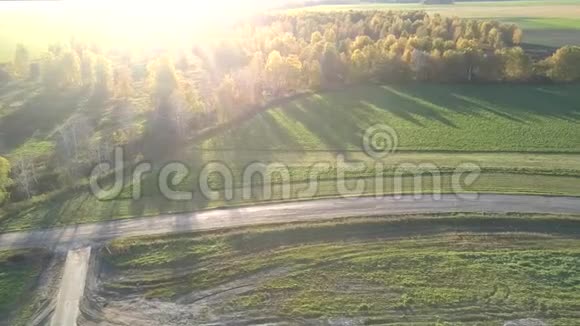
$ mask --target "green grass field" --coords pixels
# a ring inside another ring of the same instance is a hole
[[[555,216],[443,216],[413,216],[363,220],[235,231],[230,233],[171,237],[135,238],[115,241],[102,253],[111,271],[103,281],[105,293],[120,299],[135,295],[167,301],[195,302],[195,293],[207,295],[237,286],[243,289],[220,296],[206,305],[196,317],[200,322],[209,316],[236,316],[241,319],[265,316],[283,319],[287,317],[324,320],[339,316],[368,323],[399,323],[407,325],[432,325],[437,321],[465,325],[497,325],[511,319],[535,317],[547,321],[551,325],[574,325],[580,319],[578,289],[580,282],[579,220],[575,217]]]
[[[286,104],[263,113],[241,126],[209,140],[203,145],[203,149],[314,150],[355,150],[361,148],[363,131],[368,127],[378,123],[390,125],[397,133],[399,140],[399,150],[414,150],[562,152],[580,152],[580,142],[577,130],[577,122],[580,117],[578,85],[563,86],[479,85],[418,85],[404,86],[362,86],[339,91],[312,95]]]
[[[198,210],[222,206],[244,205],[271,200],[293,200],[337,196],[336,171],[337,154],[343,155],[347,161],[359,161],[365,164],[365,169],[345,174],[351,187],[358,177],[366,181],[364,195],[423,192],[454,192],[451,173],[462,163],[471,163],[481,167],[481,177],[461,190],[471,192],[551,194],[580,196],[580,140],[577,129],[579,114],[577,85],[556,86],[408,85],[404,86],[362,86],[344,90],[304,96],[263,112],[237,126],[205,140],[194,142],[170,155],[154,159],[155,168],[159,169],[163,163],[176,160],[187,164],[191,169],[190,175],[176,187],[181,190],[194,191],[194,199],[190,201],[169,201],[162,196],[156,183],[157,175],[153,174],[145,178],[142,199],[135,201],[131,198],[132,187],[129,182],[121,196],[114,200],[100,201],[86,191],[65,191],[4,208],[0,213],[0,230],[7,231],[100,221],[121,218]],[[361,150],[364,128],[379,123],[389,124],[398,133],[399,145],[397,151],[381,159],[382,169],[377,170],[376,162]],[[250,186],[242,178],[244,167],[256,161],[265,163],[280,162],[288,166],[291,188],[290,197],[283,197],[280,175],[273,174],[273,191],[271,199],[261,193],[261,180],[253,179]],[[233,172],[234,199],[230,201],[224,201],[224,181],[217,175],[210,176],[209,185],[220,193],[220,198],[211,201],[200,195],[198,175],[204,164],[213,161],[224,162]],[[12,140],[19,140],[18,148],[48,148],[41,142],[25,143],[32,134],[43,135],[32,129],[16,128],[14,123],[7,123]],[[303,192],[314,169],[321,181],[317,190],[313,195]],[[16,121],[20,111],[30,115],[41,108],[25,108],[0,118],[0,126],[5,121]],[[416,164],[406,168],[401,189],[395,188],[395,177],[403,164]],[[60,123],[56,118],[39,120],[47,134]],[[378,187],[372,175],[383,174],[384,186]],[[252,198],[242,198],[243,187],[252,187]],[[413,175],[420,175],[425,172],[420,185],[413,184]],[[330,169],[313,168],[315,163],[330,163]],[[429,173],[435,170],[442,173],[440,179],[434,179]],[[74,112],[76,105],[62,110]],[[419,164],[432,164],[427,170]]]
[[[49,256],[47,252],[40,250],[17,250],[13,251],[0,251],[0,325],[4,322],[8,322],[7,318],[16,316],[19,309],[23,308],[28,301],[31,300],[31,291],[33,290],[40,275],[47,262]]]

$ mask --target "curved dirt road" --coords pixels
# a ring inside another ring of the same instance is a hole
[[[239,208],[210,210],[199,212],[122,220],[118,220],[33,231],[0,234],[0,249],[35,247],[63,249],[77,248],[94,245],[117,237],[164,234],[191,231],[198,231],[273,223],[324,220],[342,217],[370,216],[398,214],[458,212],[490,212],[553,213],[580,214],[580,198],[519,195],[484,194],[475,199],[461,199],[454,195],[443,195],[440,200],[426,194],[420,199],[415,199],[411,196],[404,196],[398,199],[390,196],[382,198],[369,197],[348,199],[324,199],[309,201],[251,206]]]

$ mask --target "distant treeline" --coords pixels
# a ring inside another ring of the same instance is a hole
[[[451,4],[455,2],[506,2],[511,1],[515,2],[519,0],[298,0],[296,1],[290,1],[283,4],[278,7],[283,8],[295,8],[312,6],[325,5],[350,5],[359,4],[402,3],[415,3],[438,4]]]

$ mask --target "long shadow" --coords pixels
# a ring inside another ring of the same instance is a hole
[[[61,213],[67,202],[76,196],[73,192],[64,192],[53,197],[49,200],[28,206],[24,206],[17,209],[11,209],[5,212],[7,213],[0,219],[0,230],[5,231],[11,228],[18,228],[21,226],[33,225],[39,227],[52,227],[63,221],[63,217]]]
[[[198,175],[204,163],[201,150],[194,149],[192,150],[186,150],[182,153],[177,153],[168,160],[158,160],[152,162],[154,170],[150,173],[146,174],[142,181],[141,198],[137,200],[132,199],[130,194],[123,200],[129,204],[124,207],[131,216],[140,216],[173,212],[190,211],[194,209],[201,209],[207,207],[208,203],[207,199],[200,195],[198,189]],[[188,176],[177,185],[169,187],[174,190],[181,191],[193,192],[194,199],[192,201],[182,200],[173,200],[166,198],[160,190],[159,185],[159,173],[165,164],[171,162],[179,162],[186,165],[190,172]],[[127,178],[127,182],[131,183],[131,178]]]
[[[31,136],[36,135],[41,137],[45,136],[57,126],[64,121],[78,108],[78,104],[84,94],[83,90],[76,90],[74,91],[68,91],[64,93],[45,91],[40,94],[29,99],[23,104],[21,108],[0,119],[0,129],[3,135],[3,144],[8,151],[17,147],[27,141]]]
[[[443,113],[448,111],[446,107],[429,100],[424,97],[413,94],[406,89],[408,88],[403,89],[390,86],[382,86],[381,88],[386,93],[382,95],[382,98],[377,96],[375,97],[380,100],[375,105],[388,111],[399,117],[407,120],[413,123],[413,119],[409,119],[409,115],[415,115],[439,122],[450,127],[457,128],[457,126],[449,119],[445,117]]]
[[[473,105],[473,107],[492,113],[506,119],[516,122],[523,123],[527,123],[524,120],[513,116],[513,115],[503,112],[499,110],[491,103],[475,98],[461,95],[453,93],[452,96],[457,98],[466,102],[466,106],[469,105]]]
[[[404,120],[408,121],[419,127],[426,127],[423,123],[407,110],[402,110],[398,109],[392,110],[388,110],[383,107],[380,107],[375,104],[365,101],[361,101],[361,104],[367,107],[368,109],[373,110],[386,110],[401,119]]]
[[[290,104],[285,108],[285,112],[288,117],[300,123],[307,130],[321,142],[323,147],[329,151],[342,152],[350,148],[358,148],[362,145],[361,135],[363,130],[369,124],[361,116],[362,111],[366,110],[357,99],[337,93],[312,96]]]
[[[453,112],[472,115],[478,115],[483,110],[503,118],[517,122],[534,121],[539,117],[557,118],[572,122],[580,121],[580,97],[578,85],[539,86],[535,85],[417,85],[408,87],[396,87],[397,90],[415,98],[418,98]]]
[[[216,148],[226,148],[236,150],[253,149],[299,148],[302,147],[290,130],[285,126],[280,123],[279,119],[284,119],[284,114],[287,110],[272,109],[267,111],[262,112],[235,129],[231,129],[212,139]]]

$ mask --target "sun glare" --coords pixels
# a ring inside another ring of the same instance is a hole
[[[221,30],[239,19],[261,11],[271,6],[273,2],[258,0],[241,1],[235,0],[189,1],[178,0],[160,1],[137,1],[133,0],[121,1],[108,0],[102,1],[76,0],[66,0],[58,2],[39,1],[13,2],[0,5],[3,10],[14,10],[32,17],[43,31],[53,31],[64,40],[75,37],[100,43],[104,46],[120,48],[135,47],[141,48],[150,47],[156,48],[177,45],[184,46],[201,38],[220,38]]]
[[[108,0],[104,1],[72,0],[64,1],[69,8],[80,10],[90,9],[93,14],[112,14],[119,17],[133,17],[137,16],[158,17],[165,19],[164,23],[171,23],[177,19],[200,20],[204,21],[213,20],[219,21],[226,18],[233,18],[252,13],[268,7],[269,2],[258,0],[248,0],[244,1],[234,0],[218,0],[208,1],[202,0],[189,1],[181,0],[159,1],[137,1],[133,0],[123,1]]]

